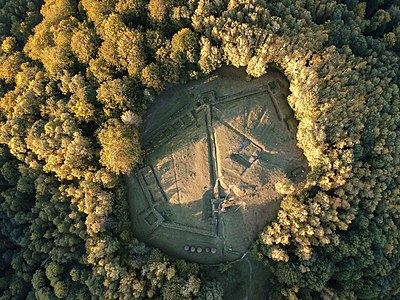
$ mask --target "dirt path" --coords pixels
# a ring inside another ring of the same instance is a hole
[[[253,280],[253,272],[252,265],[247,256],[249,255],[247,253],[244,259],[246,262],[248,266],[248,270],[249,274],[248,277],[248,282],[246,292],[246,297],[243,299],[246,300],[250,299],[249,296],[250,290],[252,285],[251,284]]]
[[[181,204],[180,190],[179,188],[177,176],[177,170],[175,161],[174,156],[171,150],[171,155],[170,153],[172,163],[174,170],[174,176],[176,188],[178,200],[178,203]]]

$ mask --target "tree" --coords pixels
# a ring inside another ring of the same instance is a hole
[[[275,188],[277,192],[283,195],[289,195],[295,192],[295,188],[293,184],[293,183],[286,177],[279,181],[275,184]]]
[[[16,76],[20,70],[21,65],[24,61],[24,57],[21,52],[14,52],[16,53],[8,54],[3,54],[0,58],[0,79],[4,80],[5,82],[9,84],[14,82]],[[4,47],[9,47],[5,45],[4,44],[3,42]]]
[[[126,70],[131,77],[138,76],[145,64],[146,58],[143,51],[144,39],[143,35],[139,30],[127,28],[119,15],[111,14],[104,23],[104,31],[105,39],[101,45],[99,52],[100,57],[104,59],[108,63],[116,67],[120,71]]]
[[[151,63],[145,67],[142,71],[141,76],[141,80],[144,84],[150,88],[152,88],[157,91],[162,91],[164,87],[164,83],[162,79],[162,72],[160,67],[155,63]]]
[[[200,54],[199,65],[203,73],[207,74],[215,70],[220,67],[221,67],[222,63],[222,55],[220,52],[219,48],[215,46],[212,46],[210,40],[205,37],[201,37],[201,49]]]
[[[118,0],[116,4],[115,9],[119,14],[124,15],[132,19],[139,16],[144,11],[145,7],[145,1],[141,0]]]
[[[273,298],[306,299],[334,298],[353,299],[396,298],[399,293],[399,177],[400,169],[398,131],[400,106],[399,89],[400,9],[397,0],[260,1],[90,0],[4,1],[0,3],[0,253],[0,299],[47,299],[64,298],[85,299],[178,298],[221,299],[222,289],[215,283],[209,283],[197,265],[169,259],[158,251],[138,250],[138,241],[132,236],[124,191],[120,174],[129,172],[141,159],[139,132],[140,116],[158,93],[168,86],[212,71],[224,65],[244,66],[250,76],[261,76],[270,68],[281,70],[290,82],[289,104],[298,120],[297,142],[307,158],[310,170],[303,188],[294,192],[290,182],[278,182],[277,187],[284,195],[277,218],[263,230],[251,251],[275,272]]]
[[[194,63],[198,60],[198,48],[199,50],[197,35],[188,28],[184,28],[179,31],[172,37],[171,44],[171,56],[170,54],[172,60],[177,62],[186,61]]]
[[[97,90],[97,100],[101,102],[103,106],[103,110],[106,116],[111,117],[115,117],[122,114],[123,111],[132,110],[135,105],[135,102],[138,97],[135,90],[135,83],[126,78],[124,79],[126,80],[118,79],[103,82]]]
[[[68,287],[65,282],[64,282],[60,280],[54,283],[54,293],[56,297],[61,299],[65,298],[68,294]]]
[[[138,130],[123,124],[116,119],[110,119],[108,123],[99,131],[98,138],[101,146],[100,157],[100,162],[108,169],[118,174],[123,173],[129,173],[139,161],[140,163],[141,153]]]
[[[97,49],[100,43],[97,35],[93,27],[89,27],[87,23],[80,23],[78,27],[74,32],[71,38],[71,49],[74,54],[81,63],[88,64],[90,59],[94,58],[95,54],[97,53]]]
[[[148,4],[148,12],[150,19],[155,20],[153,21],[161,23],[165,22],[168,16],[168,11],[171,6],[172,2],[173,1],[167,0],[150,0]]]

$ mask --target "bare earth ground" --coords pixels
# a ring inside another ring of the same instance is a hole
[[[230,261],[242,257],[265,224],[275,218],[279,209],[279,194],[275,191],[274,184],[283,178],[290,178],[300,189],[307,170],[307,162],[301,151],[296,145],[296,122],[286,99],[288,92],[288,83],[280,73],[273,71],[262,77],[248,81],[244,69],[225,67],[208,76],[185,85],[174,87],[160,95],[150,109],[143,124],[142,135],[146,155],[143,164],[126,179],[129,191],[130,213],[135,233],[138,237],[174,256],[208,264]]]

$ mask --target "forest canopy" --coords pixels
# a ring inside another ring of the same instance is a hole
[[[400,294],[399,242],[400,238],[400,158],[399,154],[400,100],[399,88],[400,4],[398,0],[275,0],[271,1],[257,0],[24,0],[12,1],[0,0],[0,251],[0,299],[140,299],[149,298],[172,299],[223,299],[219,282],[210,281],[199,265],[171,258],[139,242],[131,233],[123,178],[142,158],[139,129],[143,115],[158,93],[172,85],[189,81],[225,65],[244,67],[250,76],[259,77],[272,68],[280,69],[289,79],[291,94],[287,99],[299,122],[297,139],[310,167],[306,190],[285,196],[276,220],[265,228],[252,248],[252,254],[273,271],[275,290],[269,295],[273,299],[392,299]]]

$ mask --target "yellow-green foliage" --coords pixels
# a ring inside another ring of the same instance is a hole
[[[100,131],[98,135],[99,141],[102,148],[100,155],[100,162],[108,169],[117,174],[128,174],[133,168],[141,159],[141,154],[139,138],[139,134],[137,128],[133,129],[129,125],[125,125],[115,119],[111,119]]]
[[[198,266],[175,262],[141,244],[131,235],[122,181],[118,174],[130,172],[141,157],[138,127],[142,115],[156,95],[171,83],[184,82],[202,73],[209,73],[224,65],[244,66],[250,76],[261,76],[271,68],[278,68],[288,77],[291,93],[288,100],[299,122],[297,139],[307,158],[311,169],[305,191],[297,194],[286,181],[279,184],[284,197],[276,221],[264,229],[251,251],[274,271],[275,281],[272,299],[284,297],[292,299],[393,299],[399,292],[399,178],[400,170],[398,128],[400,123],[399,68],[400,30],[399,5],[393,0],[359,1],[327,0],[323,1],[155,0],[72,0],[34,1],[0,1],[0,229],[1,269],[0,298],[53,299],[133,299],[155,298],[174,299],[221,299],[221,288],[200,276]]]

